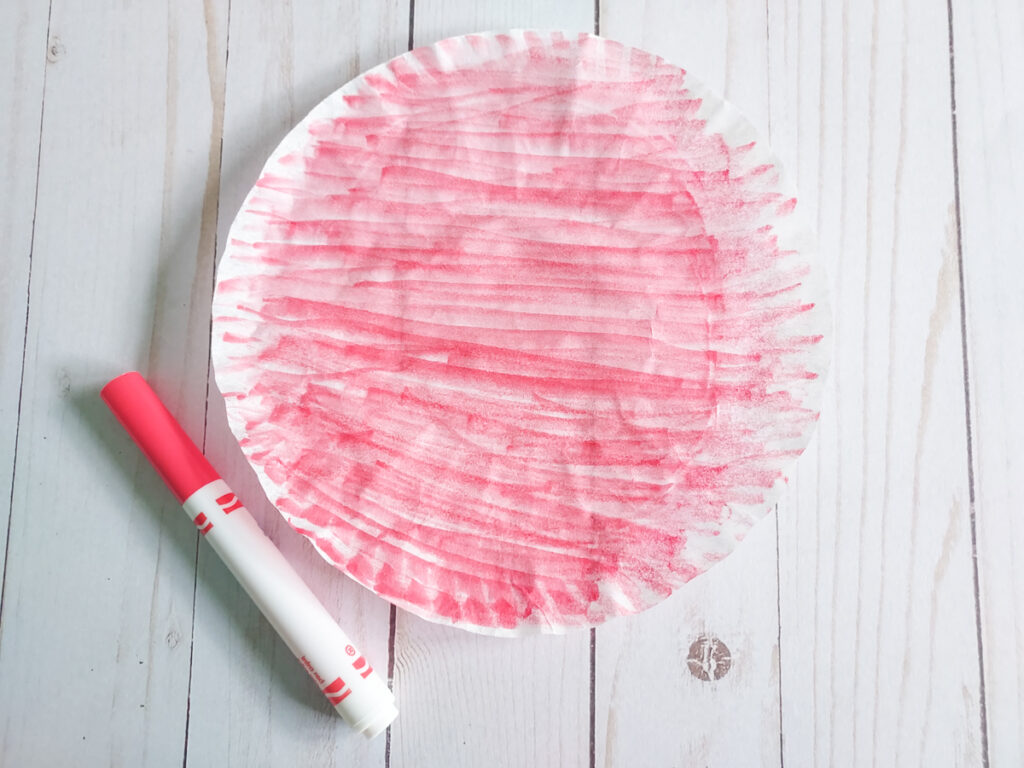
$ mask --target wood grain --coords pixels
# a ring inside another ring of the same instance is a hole
[[[4,147],[3,162],[5,181],[0,187],[0,243],[4,244],[0,273],[0,544],[0,574],[6,561],[8,520],[12,511],[11,488],[15,458],[18,414],[21,403],[22,360],[24,351],[34,225],[35,199],[47,47],[48,5],[24,2],[4,5],[0,11],[0,70],[9,74],[0,81],[0,146]],[[0,587],[0,618],[2,622],[3,591]]]
[[[594,32],[595,6],[593,0],[566,0],[555,3],[542,0],[518,0],[512,3],[495,0],[415,0],[413,11],[413,28],[410,40],[414,46],[428,45],[447,37],[481,31],[502,31],[518,28],[549,29]]]
[[[209,32],[200,2],[124,7],[115,3],[81,5],[53,2],[47,63],[26,358],[0,655],[3,763],[13,765],[63,764],[70,758],[82,765],[180,764],[184,742],[196,535],[165,488],[98,399],[99,384],[132,366],[145,371],[191,434],[202,435],[209,303],[195,285],[208,283],[212,256],[200,247],[201,204],[212,108],[204,56]]]
[[[821,256],[831,275],[835,313],[835,354],[817,439],[798,466],[789,496],[780,505],[780,611],[783,754],[786,764],[857,765],[976,765],[981,761],[980,694],[974,620],[962,371],[960,359],[946,12],[941,4],[911,0],[900,5],[820,4],[794,0],[769,7],[771,122],[775,146],[789,163],[817,224]]]
[[[610,766],[720,765],[778,765],[780,753],[776,524],[773,513],[753,529],[744,543],[729,558],[678,591],[661,606],[630,619],[614,621],[596,630],[596,764]],[[603,0],[600,17],[602,34],[658,53],[733,102],[747,116],[762,136],[768,135],[769,100],[765,14],[745,12],[726,4],[683,4],[662,0],[638,4],[621,0]],[[731,668],[721,679],[705,681],[692,674],[687,662],[691,645],[702,636],[716,637],[730,650]]]
[[[346,726],[213,552],[205,547],[199,550],[194,649],[187,763],[195,765],[312,765],[316,764],[379,765],[384,763],[385,738],[369,741]],[[232,7],[223,117],[223,159],[218,158],[219,210],[217,225],[219,254],[235,211],[256,179],[261,166],[285,133],[323,98],[360,72],[403,51],[407,42],[408,8],[405,3],[366,4],[352,1],[270,5],[259,15]],[[389,606],[324,562],[300,535],[291,530],[267,500],[227,426],[223,401],[211,380],[206,452],[250,509],[264,530],[380,671],[388,665]]]
[[[989,757],[991,765],[1024,765],[1024,688],[1021,684],[1024,654],[1024,528],[1020,511],[1024,503],[1021,481],[1024,476],[1024,409],[1018,391],[1024,376],[1024,350],[1021,345],[1024,311],[1020,298],[1021,244],[1024,240],[1024,224],[1018,211],[1024,190],[1024,11],[1019,3],[992,0],[980,3],[951,3],[952,47],[955,52],[955,101],[962,257],[973,457],[973,498],[977,527],[977,562],[980,592]]]
[[[467,767],[494,764],[542,766],[586,766],[589,761],[589,637],[585,631],[554,637],[536,637],[514,640],[476,636],[457,629],[432,625],[400,610],[395,645],[395,691],[404,713],[392,728],[390,766],[446,765]],[[594,6],[590,1],[574,0],[565,3],[437,2],[419,0],[415,5],[413,38],[417,46],[469,31],[529,27],[592,31]]]
[[[390,766],[444,766],[472,768],[483,765],[534,766],[586,766],[588,762],[588,683],[589,677],[588,632],[578,631],[565,636],[533,636],[515,639],[480,636],[425,621],[399,611],[395,647],[396,654],[395,689],[402,712],[392,729]]]

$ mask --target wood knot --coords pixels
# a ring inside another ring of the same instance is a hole
[[[57,381],[59,392],[59,397],[62,399],[66,399],[71,396],[72,388],[72,383],[71,376],[68,370],[62,367],[58,370]]]
[[[60,38],[56,36],[52,36],[49,41],[47,49],[47,61],[52,63],[56,62],[64,56],[66,52],[66,47],[61,43]]]
[[[703,681],[719,680],[728,673],[731,667],[731,655],[727,646],[718,638],[712,635],[702,634],[695,639],[689,649],[687,659],[687,666],[691,674],[696,678]]]

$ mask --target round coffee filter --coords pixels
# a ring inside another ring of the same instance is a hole
[[[456,37],[400,56],[354,79],[315,108],[275,150],[232,225],[214,296],[213,363],[232,429],[272,503],[335,566],[393,603],[426,618],[488,633],[557,632],[648,608],[729,553],[768,508],[816,423],[830,320],[812,246],[774,158],[737,111],[660,57],[595,36],[521,31]]]

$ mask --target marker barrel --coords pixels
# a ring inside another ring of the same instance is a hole
[[[101,391],[105,401],[182,502],[185,511],[338,712],[354,728],[371,738],[382,732],[397,716],[393,694],[255,521],[246,508],[213,469],[139,374],[130,372],[113,380]]]

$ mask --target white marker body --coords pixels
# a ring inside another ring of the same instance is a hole
[[[293,653],[299,659],[341,716],[357,730],[372,738],[384,730],[398,714],[392,693],[271,541],[223,480],[218,479],[203,486],[184,501],[184,509]]]

